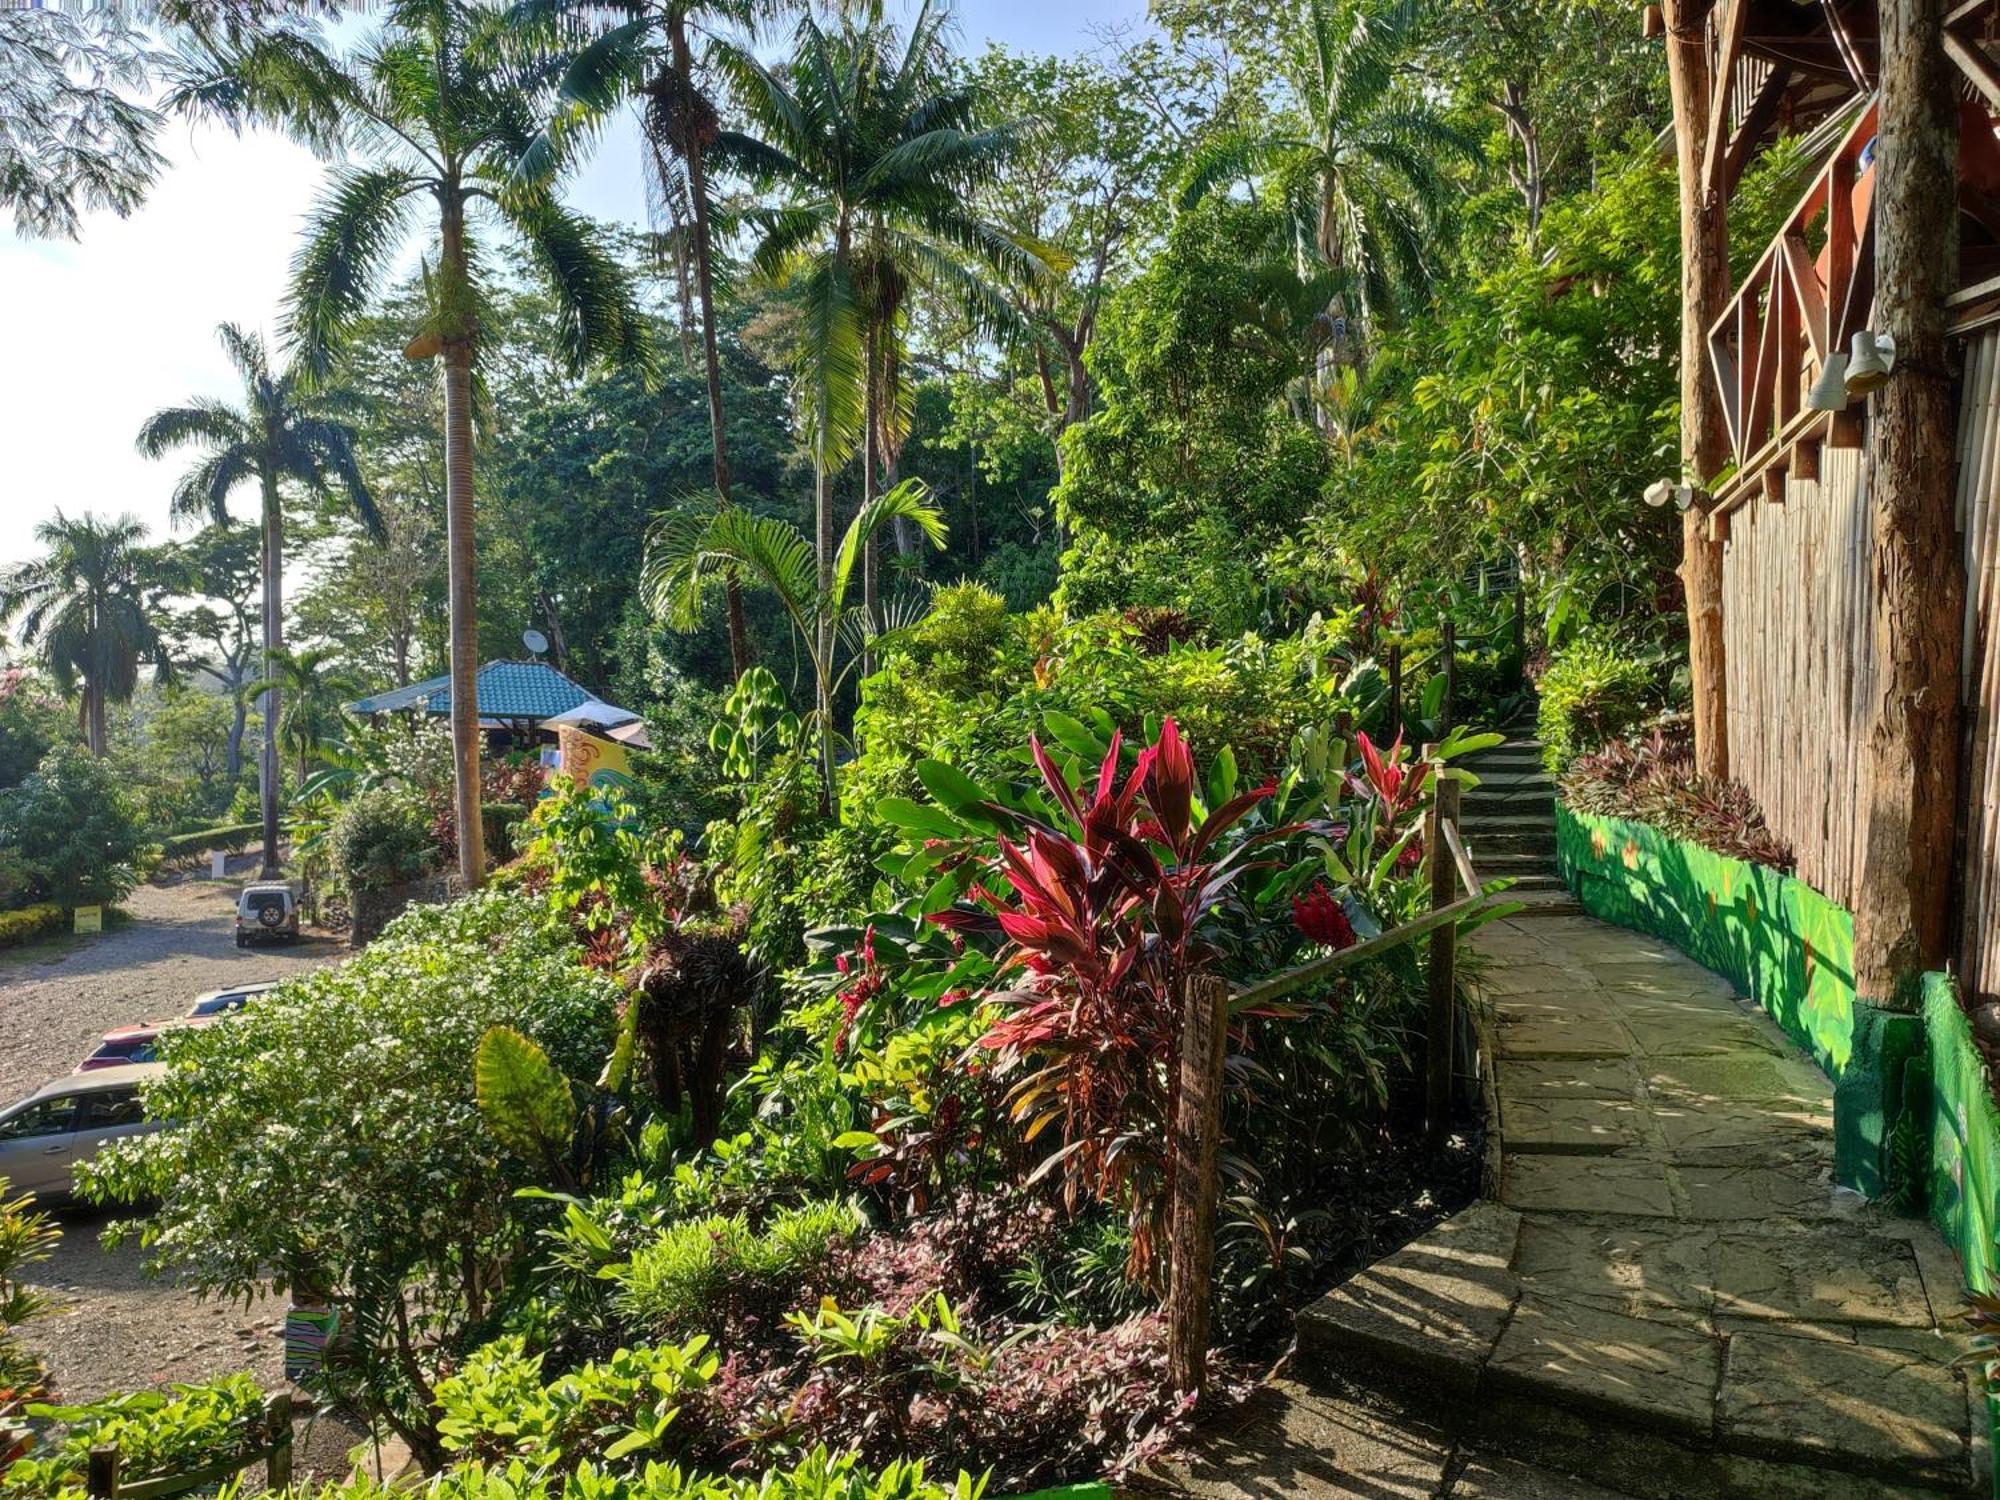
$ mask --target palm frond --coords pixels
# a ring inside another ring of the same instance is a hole
[[[932,503],[929,489],[920,479],[907,479],[862,505],[842,538],[834,566],[828,612],[836,619],[841,613],[853,573],[869,540],[884,526],[898,519],[912,521],[935,548],[943,549],[949,533],[941,510]]]
[[[339,169],[309,219],[306,240],[294,261],[292,286],[284,304],[290,337],[295,346],[295,365],[309,381],[323,380],[329,372],[355,319],[361,315],[409,221],[409,198],[423,186],[414,175],[395,167]]]

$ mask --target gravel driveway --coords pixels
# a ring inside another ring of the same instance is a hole
[[[73,1068],[104,1031],[123,1024],[184,1013],[194,995],[230,984],[295,975],[346,954],[346,949],[327,939],[241,951],[233,945],[235,883],[184,877],[142,887],[128,900],[123,918],[98,936],[64,938],[0,958],[0,1102],[10,1102]],[[53,1304],[50,1314],[24,1327],[23,1340],[43,1356],[63,1397],[86,1400],[111,1391],[250,1370],[269,1389],[280,1388],[282,1301],[261,1300],[250,1308],[199,1302],[179,1287],[144,1276],[136,1245],[109,1254],[97,1243],[102,1217],[73,1210],[62,1215],[64,1236],[53,1258],[35,1271],[34,1280]]]

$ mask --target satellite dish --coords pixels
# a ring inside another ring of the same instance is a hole
[[[521,639],[526,648],[531,654],[538,655],[546,651],[549,646],[549,641],[543,633],[533,628],[529,628],[523,632]]]

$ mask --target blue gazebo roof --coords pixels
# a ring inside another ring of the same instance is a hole
[[[476,698],[482,720],[541,721],[567,711],[591,699],[592,695],[559,671],[539,661],[500,661],[484,664],[476,676]],[[450,713],[451,699],[449,677],[439,677],[365,697],[348,705],[349,711],[364,715],[418,710],[441,716]]]

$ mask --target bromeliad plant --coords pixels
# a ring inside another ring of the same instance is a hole
[[[1056,819],[1016,818],[1022,841],[1000,834],[997,857],[970,890],[971,904],[933,913],[932,923],[964,933],[998,930],[1004,937],[998,970],[1021,975],[1014,987],[986,996],[998,1013],[979,1043],[1018,1077],[1011,1091],[1011,1112],[1031,1141],[1058,1126],[1062,1145],[1044,1158],[1030,1181],[1060,1171],[1071,1209],[1084,1197],[1123,1204],[1132,1219],[1131,1275],[1154,1281],[1161,1219],[1171,1186],[1165,1128],[1175,1105],[1184,997],[1188,979],[1219,961],[1210,928],[1246,872],[1255,846],[1281,829],[1228,840],[1245,815],[1276,791],[1270,783],[1230,797],[1203,816],[1197,811],[1195,762],[1171,718],[1121,782],[1121,740],[1113,734],[1089,799],[1038,740],[1031,737],[1031,751],[1059,814]]]

